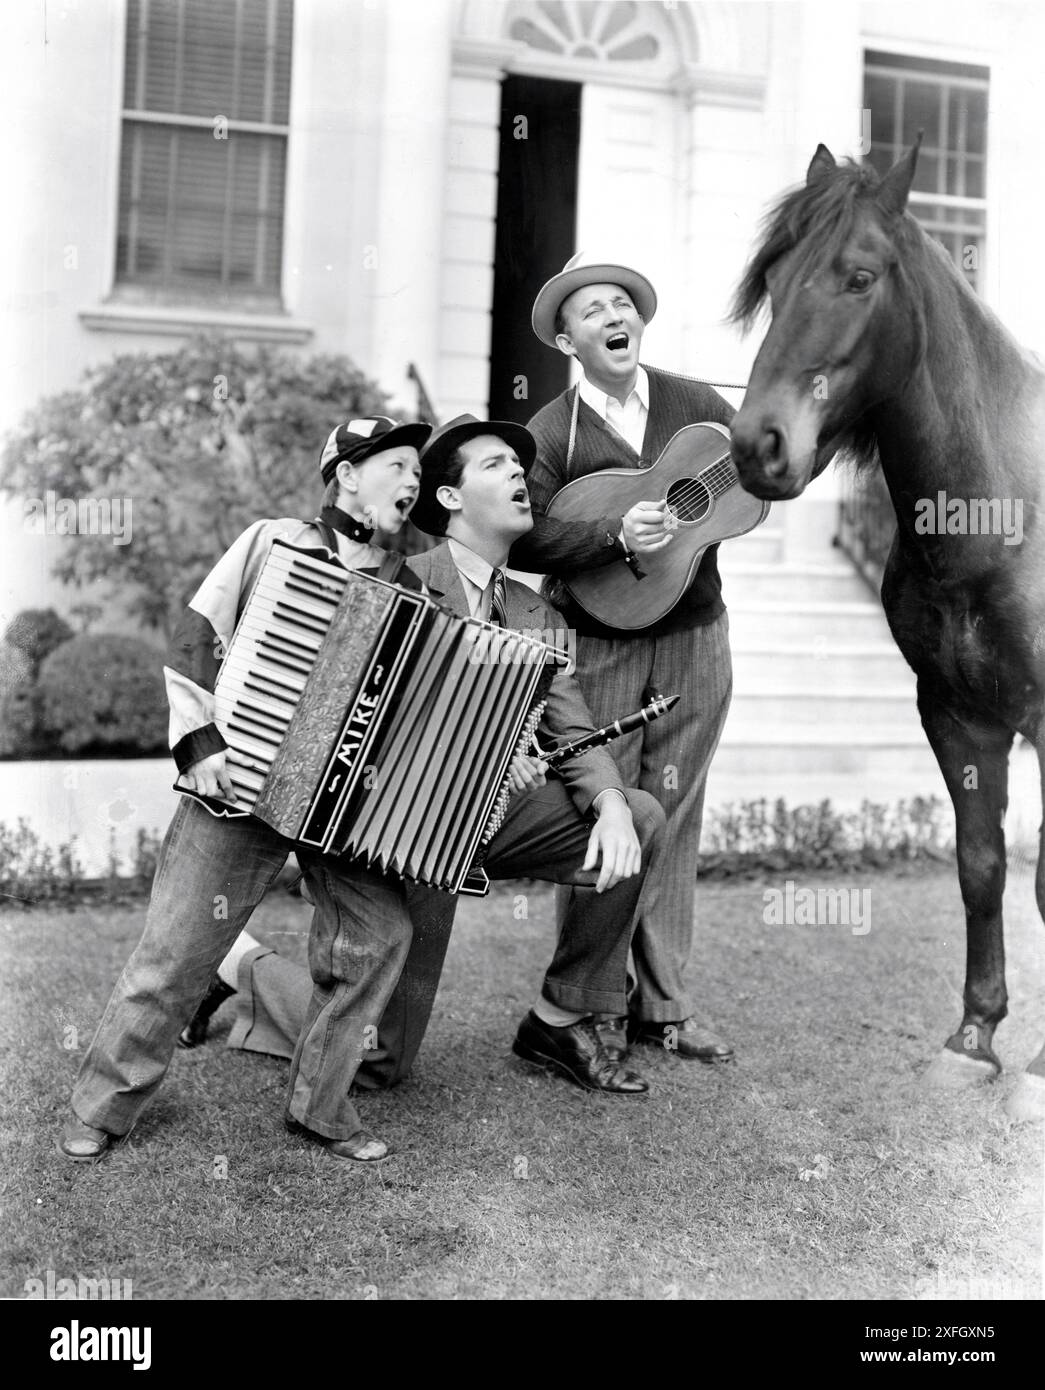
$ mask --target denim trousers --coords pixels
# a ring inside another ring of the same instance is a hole
[[[161,850],[143,934],[118,980],[75,1082],[71,1107],[81,1121],[119,1136],[128,1132],[164,1078],[172,1058],[180,1031],[192,1016],[220,963],[295,846],[255,818],[217,819],[187,798],[177,809]],[[411,928],[403,886],[355,863],[296,849],[315,904],[309,950],[314,989],[291,1069],[287,1116],[329,1138],[348,1138],[361,1127],[347,1093],[368,1041],[344,1021],[379,1019],[396,985],[410,946]]]

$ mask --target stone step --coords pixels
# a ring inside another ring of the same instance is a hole
[[[888,783],[890,779],[910,779],[913,772],[928,785],[937,785],[941,779],[934,757],[921,729],[867,726],[859,740],[849,731],[793,727],[786,731],[769,731],[738,721],[728,721],[714,760],[714,774],[720,786],[731,778],[794,776],[794,796],[799,797],[811,785],[808,779],[829,774]]]
[[[748,603],[732,601],[728,606],[731,634],[733,640],[754,642],[764,635],[775,644],[790,640],[809,645],[827,645],[832,651],[836,645],[889,640],[888,626],[881,608],[868,601],[848,602],[805,602],[771,601]]]
[[[779,562],[783,553],[783,528],[765,523],[752,531],[723,542],[719,552],[720,563],[725,565],[727,556],[738,563],[751,564],[773,564]]]
[[[864,687],[842,687],[825,689],[765,686],[755,689],[735,689],[730,714],[750,725],[779,724],[820,725],[857,730],[864,724],[913,723],[920,728],[913,679],[910,685],[893,684],[868,689]]]
[[[755,723],[733,715],[731,710],[722,738],[743,746],[775,747],[783,746],[807,748],[822,747],[842,748],[854,744],[866,747],[902,747],[917,746],[927,741],[919,722],[866,722],[858,727],[815,726],[796,726],[785,722]]]
[[[811,691],[886,687],[911,689],[913,699],[914,677],[892,641],[871,641],[859,643],[828,643],[824,641],[779,642],[754,641],[747,637],[739,637],[731,631],[735,694],[755,692],[768,686],[803,688]]]
[[[726,603],[731,610],[736,605],[749,606],[756,603],[788,600],[796,607],[807,602],[878,603],[869,590],[849,564],[796,564],[788,562],[777,564],[752,564],[721,560],[720,566]]]

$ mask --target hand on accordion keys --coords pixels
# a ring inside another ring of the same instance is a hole
[[[235,804],[236,800],[236,793],[226,767],[226,752],[222,750],[199,760],[186,768],[180,780],[184,782],[186,789],[201,795]]]

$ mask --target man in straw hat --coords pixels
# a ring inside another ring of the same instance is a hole
[[[483,867],[491,879],[535,878],[590,887],[581,907],[564,929],[533,1008],[520,1023],[513,1050],[528,1061],[552,1068],[586,1089],[618,1094],[641,1094],[647,1083],[607,1056],[593,1015],[624,1006],[628,949],[640,888],[665,816],[652,794],[626,787],[605,748],[596,748],[562,765],[561,774],[546,778],[544,764],[522,755],[512,764],[513,793],[501,826],[488,845]],[[480,617],[517,630],[555,633],[561,618],[532,588],[505,577],[503,568],[511,543],[533,526],[525,478],[537,448],[528,430],[507,422],[483,422],[466,414],[435,431],[421,455],[422,477],[410,520],[443,543],[408,562],[437,601],[461,617]],[[414,934],[397,988],[381,1012],[374,1013],[369,992],[347,1026],[360,1043],[354,1065],[341,1080],[362,1090],[392,1084],[408,1071],[428,1025],[454,916],[425,902],[414,914]],[[309,1000],[309,972],[243,934],[223,962],[220,973],[237,1002],[229,1046],[291,1058]],[[552,680],[540,736],[571,743],[594,727],[574,678],[562,671]],[[206,1036],[206,1018],[188,1042],[193,1046]]]
[[[612,745],[623,779],[655,794],[667,813],[667,825],[647,875],[633,941],[634,986],[627,1017],[607,1017],[599,1024],[612,1055],[623,1057],[629,1037],[670,1047],[683,1057],[712,1062],[731,1058],[732,1048],[697,1012],[682,978],[691,952],[698,850],[707,773],[724,724],[733,686],[728,627],[717,566],[717,545],[706,552],[686,593],[664,618],[644,629],[622,632],[600,625],[558,588],[554,593],[577,637],[577,677],[598,723],[641,703],[648,688],[684,693],[675,719],[656,721]],[[532,310],[532,326],[539,340],[579,362],[581,380],[537,412],[528,424],[539,446],[529,485],[534,511],[541,514],[566,482],[608,468],[649,468],[678,429],[704,420],[730,425],[733,408],[708,386],[639,363],[643,332],[657,310],[657,293],[647,277],[631,267],[578,253],[541,288]],[[665,502],[650,500],[592,522],[561,522],[545,517],[512,551],[512,564],[554,577],[655,551],[673,542],[665,521]],[[560,896],[560,922],[579,909],[585,890],[573,888]]]

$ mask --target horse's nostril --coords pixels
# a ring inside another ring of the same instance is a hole
[[[762,468],[767,477],[778,478],[786,471],[787,464],[781,431],[769,426],[763,433],[760,450]]]

